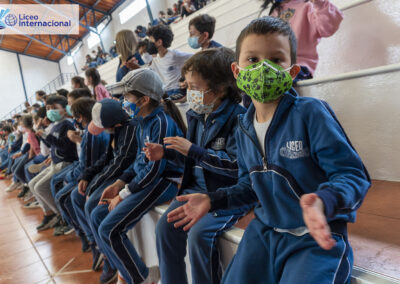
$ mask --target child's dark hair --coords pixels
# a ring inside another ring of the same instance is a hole
[[[146,47],[146,52],[149,44],[149,43],[148,39],[145,39],[141,41],[138,43],[137,51],[138,50],[142,47]]]
[[[81,116],[86,120],[89,122],[92,120],[92,109],[96,101],[89,97],[80,97],[72,104],[71,108],[71,112],[72,112],[74,117],[78,117]]]
[[[151,98],[149,103],[152,108],[156,108],[162,104],[165,112],[171,117],[182,131],[184,133],[186,133],[187,129],[183,119],[178,108],[176,106],[174,102],[172,102],[167,94],[164,94],[163,97],[162,101],[157,101]],[[145,95],[140,92],[136,91],[130,91],[128,92],[133,95],[138,99],[145,96]]]
[[[23,126],[31,130],[33,127],[33,117],[30,115],[24,115],[22,118],[22,122]]]
[[[44,91],[40,90],[35,92],[37,93],[36,94],[40,97],[42,98],[42,97],[46,96],[46,93]]]
[[[43,119],[44,118],[46,117],[46,107],[43,107],[39,108],[37,112],[37,116]]]
[[[6,124],[3,128],[3,131],[6,132],[11,133],[12,131],[12,130],[11,126],[7,125]]]
[[[80,98],[83,97],[92,97],[92,95],[89,89],[87,88],[78,88],[68,93],[68,97],[71,97],[75,99],[75,100]]]
[[[75,84],[79,85],[79,88],[86,88],[85,81],[84,83],[84,78],[79,76],[75,76],[73,77],[72,77],[71,81]]]
[[[290,54],[291,58],[291,64],[295,64],[296,62],[297,44],[296,37],[289,24],[286,22],[278,18],[268,16],[253,20],[242,30],[236,42],[236,59],[238,62],[241,50],[241,46],[244,39],[248,36],[252,34],[261,35],[276,33],[286,36],[288,36],[291,50]]]
[[[95,87],[101,83],[101,78],[99,73],[97,69],[95,68],[90,68],[85,71],[85,75],[86,77],[90,77],[92,79],[92,83],[93,87]]]
[[[155,40],[156,41],[160,39],[162,40],[162,44],[164,48],[168,48],[170,47],[174,37],[172,30],[167,25],[159,24],[158,25],[150,27],[147,32],[148,37],[152,36]]]
[[[212,48],[198,52],[186,61],[182,68],[182,76],[184,77],[187,72],[194,72],[198,74],[206,81],[209,88],[215,93],[223,91],[225,92],[225,96],[237,103],[240,103],[242,99],[239,91],[236,85],[236,81],[231,70],[231,65],[235,60],[235,53],[229,48],[222,47],[220,48]]]
[[[60,89],[56,91],[58,93],[56,94],[64,97],[67,97],[68,93],[69,93],[68,90],[64,89]]]
[[[258,17],[260,17],[260,16],[265,9],[271,4],[272,4],[271,8],[268,15],[271,15],[274,11],[276,9],[278,10],[278,14],[280,14],[281,10],[281,2],[278,2],[274,0],[264,0],[264,2],[261,7],[262,8],[260,12],[259,13]],[[308,2],[310,0],[304,0],[304,2]]]
[[[207,14],[203,14],[197,16],[190,20],[189,24],[189,28],[192,24],[200,33],[208,32],[208,38],[210,39],[212,38],[214,34],[216,21],[214,17],[210,16]]]
[[[58,104],[62,106],[63,108],[67,108],[66,107],[68,103],[67,98],[59,95],[51,95],[47,98],[46,103],[46,105],[53,105]]]

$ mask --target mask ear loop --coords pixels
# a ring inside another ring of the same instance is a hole
[[[286,72],[290,70],[293,66],[292,64],[290,67],[289,67],[285,69],[281,70],[278,69],[267,62],[265,61],[263,61],[263,65],[270,67],[272,69],[277,72]]]

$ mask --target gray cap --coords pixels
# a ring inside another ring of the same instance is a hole
[[[141,68],[128,72],[123,78],[120,82],[110,85],[106,87],[111,95],[118,94],[124,94],[130,91],[137,91],[157,101],[161,101],[162,97],[164,93],[163,88],[163,83],[159,75],[152,70],[148,68]]]

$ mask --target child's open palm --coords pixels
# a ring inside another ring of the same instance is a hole
[[[304,221],[312,237],[313,237],[320,247],[326,250],[329,250],[334,247],[336,243],[331,235],[330,228],[327,223],[326,217],[324,213],[324,206],[322,200],[314,193],[303,195],[300,200],[300,204],[302,208]]]

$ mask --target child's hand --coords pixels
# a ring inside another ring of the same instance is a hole
[[[100,205],[108,204],[110,200],[111,200],[117,196],[120,190],[124,187],[125,183],[120,180],[117,180],[117,181],[109,186],[104,190],[100,199],[99,204]]]
[[[320,247],[326,250],[329,250],[334,247],[336,243],[331,235],[330,228],[327,223],[326,217],[324,213],[324,206],[322,200],[314,193],[303,195],[300,200],[300,204],[302,208],[304,221],[312,237],[313,237]]]
[[[175,197],[177,201],[183,202],[187,201],[185,204],[168,213],[167,220],[169,223],[177,221],[174,225],[175,228],[178,228],[184,225],[186,226],[182,230],[187,231],[200,220],[203,216],[207,214],[211,208],[211,202],[209,197],[205,194],[195,193],[197,194],[192,194],[180,196]]]
[[[49,158],[47,158],[44,162],[45,165],[48,166],[50,165],[52,161],[50,156]]]
[[[188,140],[182,137],[177,137],[179,136],[175,137],[168,137],[164,138],[164,144],[169,144],[165,147],[168,149],[173,149],[177,151],[186,156],[188,155],[190,147],[192,146],[192,143]]]
[[[36,133],[36,135],[41,136],[43,135],[44,131],[42,130],[37,130]]]
[[[111,211],[116,208],[116,207],[122,200],[118,194],[117,196],[113,198],[110,202],[108,209],[110,211]]]
[[[132,59],[128,60],[125,64],[126,67],[131,70],[139,69],[140,67],[139,63],[138,65],[138,61],[134,56]]]
[[[81,143],[82,139],[81,135],[80,137],[80,132],[78,131],[68,130],[67,133],[68,138],[74,143]]]
[[[164,149],[162,145],[161,144],[151,143],[145,143],[146,148],[143,148],[143,150],[148,160],[153,161],[161,160],[163,158],[164,154]]]
[[[84,180],[80,180],[79,184],[78,185],[78,191],[81,195],[85,195],[86,189],[87,189],[88,181]]]
[[[14,160],[22,156],[22,153],[20,152],[15,154],[12,156],[12,160],[13,158]]]

